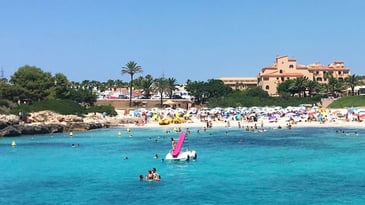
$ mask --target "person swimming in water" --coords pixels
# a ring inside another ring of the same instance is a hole
[[[146,180],[147,181],[159,181],[161,180],[161,176],[157,173],[157,169],[156,168],[152,168],[150,171],[149,169],[145,178],[143,175],[139,175],[139,180],[142,181]]]
[[[152,168],[153,180],[158,181],[160,181],[161,177],[160,176],[157,172],[156,168]]]
[[[151,170],[149,170],[146,177],[146,180],[153,180],[154,178],[153,174]]]

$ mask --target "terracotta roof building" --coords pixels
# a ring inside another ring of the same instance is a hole
[[[344,62],[340,61],[336,61],[326,66],[319,63],[317,63],[306,65],[297,64],[296,58],[290,58],[287,56],[277,56],[275,61],[272,65],[262,68],[261,72],[258,74],[257,81],[258,86],[269,93],[269,95],[274,96],[278,95],[277,90],[277,85],[287,80],[305,76],[310,80],[314,80],[322,84],[328,83],[328,74],[330,74],[337,79],[343,80],[350,75],[350,70],[344,66]]]
[[[218,79],[222,81],[223,81],[224,84],[229,86],[234,90],[244,90],[251,87],[257,87],[257,78],[255,77],[222,77]]]

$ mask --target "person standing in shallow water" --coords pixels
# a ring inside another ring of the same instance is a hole
[[[176,144],[176,140],[175,142],[174,138],[171,138],[171,142],[172,150],[175,150]]]
[[[23,115],[22,111],[19,111],[19,112],[18,116],[20,121],[24,120],[23,119]]]

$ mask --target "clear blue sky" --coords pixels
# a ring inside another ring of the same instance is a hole
[[[5,77],[9,77],[20,67],[26,64],[39,67],[44,71],[54,74],[63,72],[71,81],[94,80],[103,81],[119,79],[129,81],[129,75],[121,75],[121,67],[131,60],[136,61],[143,69],[143,75],[151,74],[155,78],[163,76],[176,78],[179,83],[185,83],[187,79],[205,81],[209,79],[223,77],[255,77],[262,68],[273,63],[277,54],[296,58],[299,64],[307,64],[318,62],[326,65],[336,60],[343,60],[353,74],[364,75],[365,37],[365,0],[311,0],[301,1],[279,0],[272,1],[260,0],[142,0],[0,0],[0,65],[5,72]]]

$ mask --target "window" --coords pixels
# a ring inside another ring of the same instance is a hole
[[[294,68],[294,66],[295,65],[291,64],[289,66],[290,69]]]
[[[268,90],[269,90],[269,85],[266,85],[265,89]]]
[[[284,77],[281,77],[281,81],[284,81]]]
[[[358,94],[361,95],[365,95],[365,88],[359,88]]]
[[[279,73],[283,73],[283,70],[279,70]]]
[[[318,76],[317,81],[321,82],[323,80],[321,79],[323,78],[319,77]]]

